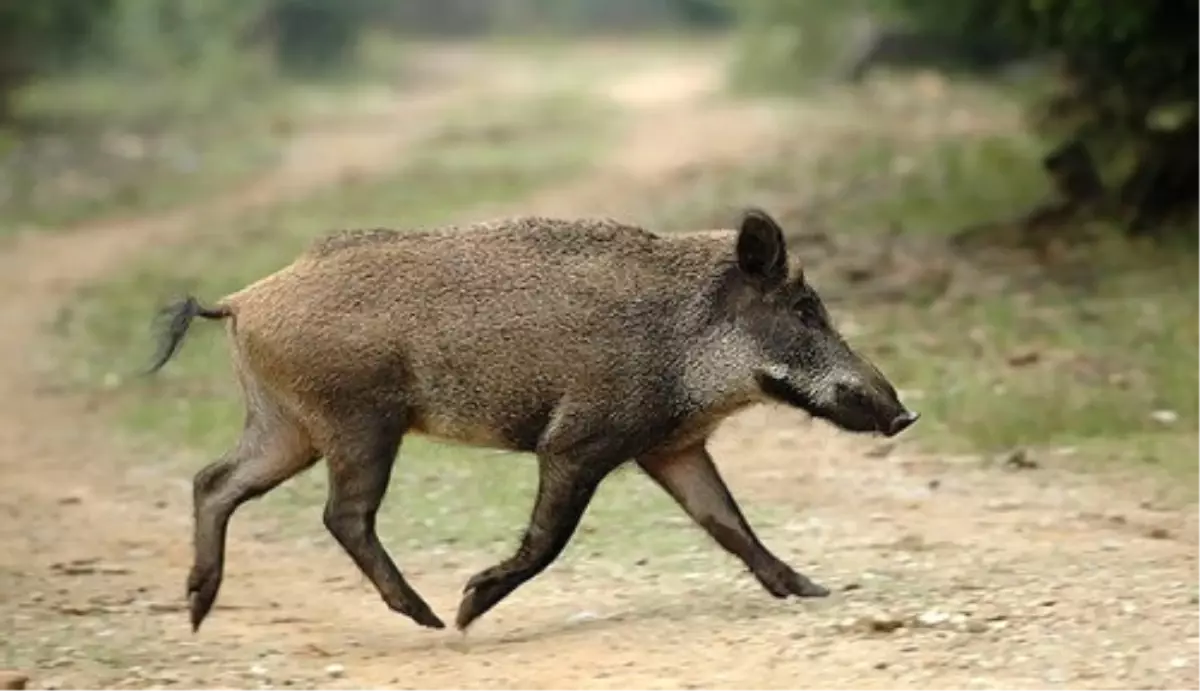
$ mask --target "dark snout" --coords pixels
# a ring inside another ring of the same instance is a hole
[[[899,399],[898,393],[885,376],[870,362],[839,341],[837,358],[823,370],[815,385],[810,371],[800,370],[787,377],[779,377],[766,373],[758,375],[758,383],[762,392],[769,398],[804,410],[815,416],[826,420],[848,432],[874,434],[893,437],[902,433],[918,421],[921,415],[908,409]]]
[[[919,419],[920,415],[908,409],[900,402],[896,393],[886,379],[870,377],[837,385],[833,406],[818,413],[845,430],[855,432],[881,434],[887,437],[894,437],[909,428]]]
[[[891,383],[870,361],[847,349],[851,365],[845,376],[835,387],[835,394],[832,407],[824,411],[822,415],[847,431],[880,434],[889,438],[898,435],[915,424],[921,415],[908,409],[900,400],[897,392]]]
[[[894,417],[883,432],[888,437],[892,437],[897,435],[907,429],[919,419],[920,414],[909,410],[905,410]]]

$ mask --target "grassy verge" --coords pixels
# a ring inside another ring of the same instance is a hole
[[[404,62],[394,46],[385,56],[374,57],[361,69],[334,82],[300,83],[276,75],[259,56],[247,54],[215,68],[175,75],[136,76],[116,71],[92,71],[45,78],[25,88],[16,107],[21,123],[0,134],[0,239],[17,232],[50,229],[98,217],[147,212],[233,189],[255,174],[276,164],[293,130],[316,127],[332,115],[342,119],[372,104],[380,89],[395,89]]]
[[[1031,255],[1001,255],[999,247],[965,256],[943,241],[966,225],[1016,217],[1050,193],[1038,167],[1042,144],[1025,134],[1004,95],[967,84],[940,84],[923,92],[920,79],[873,85],[874,92],[831,94],[821,113],[809,108],[798,112],[797,136],[778,145],[755,166],[709,171],[682,182],[647,214],[669,227],[705,227],[728,222],[738,205],[761,202],[798,229],[815,222],[835,240],[836,252],[811,250],[810,273],[825,294],[839,298],[832,307],[853,341],[872,356],[926,416],[914,437],[934,448],[991,452],[1019,447],[1068,446],[1089,463],[1114,460],[1136,468],[1163,469],[1194,495],[1197,470],[1197,268],[1195,250],[1144,246],[1118,239],[1113,229],[1085,229],[1104,239],[1077,243],[1069,257],[1052,266],[1038,266]],[[848,192],[812,219],[807,217],[803,196],[844,188]],[[890,255],[880,250],[894,228],[902,229]],[[875,285],[889,287],[887,299],[881,299]]]
[[[113,388],[125,423],[134,431],[215,457],[233,443],[241,425],[242,412],[221,329],[197,328],[180,356],[152,382],[122,379],[145,363],[151,343],[145,327],[157,306],[168,296],[184,290],[211,297],[229,292],[289,262],[314,236],[336,227],[426,225],[474,215],[471,210],[511,201],[582,172],[604,136],[605,109],[567,93],[521,105],[483,104],[448,119],[443,129],[397,171],[381,179],[353,181],[297,204],[279,207],[245,221],[244,232],[178,253],[164,249],[114,279],[92,287],[57,321],[60,334],[68,343],[64,369],[77,386]],[[379,528],[397,548],[449,546],[464,550],[507,551],[523,527],[536,489],[536,470],[532,457],[442,445],[414,438],[405,441]],[[595,568],[615,568],[643,559],[682,566],[723,558],[710,550],[705,538],[657,487],[632,471],[613,476],[602,488],[570,550],[591,556]],[[327,480],[320,469],[288,483],[262,500],[258,509],[279,518],[282,534],[298,537],[323,534],[319,518]],[[770,526],[772,517],[756,516],[760,525]]]

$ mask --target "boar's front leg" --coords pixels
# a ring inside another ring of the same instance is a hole
[[[464,595],[457,613],[456,626],[464,631],[472,622],[492,608],[513,591],[548,567],[568,544],[600,482],[628,457],[623,449],[620,434],[591,434],[586,440],[568,445],[543,443],[538,453],[539,479],[537,494],[530,521],[517,551],[512,557],[473,576],[464,587]]]
[[[638,465],[658,484],[724,549],[740,558],[768,592],[779,599],[794,595],[800,597],[826,597],[829,591],[793,569],[765,548],[751,529],[704,447],[700,444],[685,451],[639,458]]]

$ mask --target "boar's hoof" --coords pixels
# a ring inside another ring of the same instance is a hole
[[[464,631],[477,619],[496,605],[529,577],[500,566],[483,570],[470,579],[464,589],[464,595],[457,612],[456,621],[457,628]]]
[[[415,600],[408,600],[400,603],[395,607],[388,606],[397,613],[402,614],[427,629],[445,629],[445,624],[421,598],[417,596]]]
[[[189,574],[187,582],[187,592],[189,616],[193,633],[197,632],[212,608],[221,584],[222,576],[220,568],[207,568],[193,567]]]
[[[444,629],[446,624],[435,614],[429,606],[422,602],[414,604],[411,608],[414,611],[409,611],[409,608],[399,610],[399,613],[403,614],[409,617],[417,624],[424,627],[434,629]]]
[[[755,574],[762,585],[773,596],[781,599],[790,596],[805,598],[814,598],[827,597],[830,593],[829,589],[816,583],[784,564],[781,563]]]

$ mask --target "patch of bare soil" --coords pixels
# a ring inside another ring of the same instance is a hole
[[[37,650],[37,667],[26,670],[35,686],[193,686],[715,688],[875,687],[1193,687],[1197,686],[1196,528],[1195,513],[1156,507],[1152,488],[1133,483],[1115,490],[1056,468],[1050,456],[1038,466],[919,456],[898,445],[851,438],[785,410],[752,410],[725,425],[714,441],[714,453],[752,520],[758,500],[795,507],[792,521],[760,531],[769,548],[836,591],[827,601],[774,601],[731,560],[719,573],[657,574],[653,560],[606,577],[567,557],[480,621],[468,636],[419,629],[386,609],[329,538],[309,544],[280,543],[250,505],[233,522],[225,586],[218,607],[198,637],[188,631],[182,590],[190,555],[189,478],[163,478],[150,451],[117,439],[83,399],[45,392],[37,354],[41,325],[81,282],[115,269],[142,245],[184,241],[193,210],[29,240],[4,256],[0,375],[8,393],[0,403],[0,518],[0,610],[9,646]],[[534,196],[522,212],[620,214],[620,195],[644,194],[679,168],[712,158],[750,156],[773,123],[760,108],[710,98],[716,63],[687,63],[600,86],[629,112],[629,129],[594,177]],[[406,135],[386,131],[358,146],[313,146],[255,189],[209,205],[215,220],[337,179],[338,172],[393,158],[438,112],[436,96],[426,106],[397,105]],[[467,577],[499,555],[396,553],[399,562],[438,612],[452,612]]]

